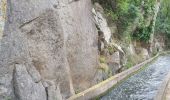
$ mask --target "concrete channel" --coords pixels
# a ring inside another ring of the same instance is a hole
[[[131,67],[131,68],[116,75],[92,87],[84,91],[72,96],[73,97],[68,98],[68,100],[89,100],[94,99],[94,98],[99,96],[105,93],[110,89],[119,83],[126,78],[130,76],[134,73],[141,69],[142,68],[147,64],[149,63],[159,56],[159,55],[166,54],[170,53],[169,51],[167,52],[163,52],[158,54],[154,57],[147,60],[133,67]],[[163,100],[161,99],[154,99],[157,100]],[[161,96],[161,91],[160,94]],[[157,96],[156,98],[158,98]]]

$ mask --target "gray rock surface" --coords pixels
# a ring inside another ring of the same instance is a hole
[[[13,76],[13,80],[14,92],[16,96],[17,99],[20,100],[47,100],[47,97],[45,89],[42,84],[41,82],[37,82],[37,83],[34,82],[29,74],[26,69],[24,65],[22,65],[16,64],[15,67]]]
[[[31,100],[27,98],[31,98],[33,100],[44,100],[56,98],[65,99],[74,94],[74,90],[82,90],[86,89],[95,84],[94,80],[96,76],[96,72],[98,67],[97,35],[97,31],[95,25],[92,20],[93,19],[91,11],[92,7],[90,0],[69,1],[67,0],[27,0],[29,1],[21,0],[7,0],[7,12],[8,18],[5,24],[5,28],[3,36],[1,43],[0,54],[0,99],[5,99],[9,98],[13,100]],[[46,84],[48,80],[53,82],[53,84]]]
[[[101,31],[104,33],[105,41],[106,39],[107,43],[110,43],[111,35],[111,31],[109,27],[108,26],[106,18],[105,19],[103,12],[104,14],[102,6],[100,4],[96,3],[95,2],[95,6],[92,10],[95,21],[96,24],[100,31]]]
[[[141,57],[141,58],[145,59],[143,60],[149,59],[149,54],[147,49],[143,48],[141,50],[141,55],[140,53]]]
[[[60,92],[60,87],[59,86],[55,86],[55,83],[52,83],[52,85],[48,87],[47,86],[48,95],[48,99],[46,100],[63,100],[65,98],[62,98],[62,96]]]
[[[109,58],[108,62],[107,62],[109,67],[110,67],[111,72],[112,70],[112,75],[116,74],[117,72],[121,67],[120,63],[121,59],[120,58],[120,54],[118,50],[117,52],[113,53]]]
[[[64,6],[61,10],[60,8],[59,11],[61,17],[62,25],[64,33],[66,46],[67,59],[70,67],[71,75],[73,80],[73,84],[75,91],[81,91],[86,89],[90,87],[96,83],[92,81],[94,80],[96,76],[96,72],[98,67],[98,49],[97,51],[98,42],[97,38],[98,36],[96,28],[94,23],[93,20],[92,12],[91,11],[92,7],[91,0],[77,0],[79,1],[75,1],[68,4],[68,6]],[[67,2],[67,0],[62,0],[63,3]]]

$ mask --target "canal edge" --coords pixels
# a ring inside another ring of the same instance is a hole
[[[166,100],[166,98],[168,94],[167,95],[168,86],[170,86],[170,72],[168,72],[168,73],[164,79],[159,89],[158,90],[158,91],[154,99],[155,100]],[[169,52],[165,52],[168,54],[170,53],[170,50]]]
[[[155,59],[161,55],[162,55],[170,53],[168,50],[167,52],[163,52],[159,53],[155,56],[141,63],[134,66],[129,69],[124,71],[109,78],[104,81],[99,83],[84,91],[72,96],[66,100],[90,100],[101,95],[105,93],[113,87],[128,77],[132,74],[136,72],[142,68],[147,64],[151,62]]]

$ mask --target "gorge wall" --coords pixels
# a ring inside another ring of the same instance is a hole
[[[150,52],[150,46],[152,43],[152,49],[157,50],[164,50],[164,39],[160,36],[154,37],[151,43],[147,43],[137,40],[127,39],[128,37],[120,34],[120,29],[115,21],[110,21],[110,17],[108,17],[105,11],[105,7],[98,1],[93,2],[90,0],[7,0],[7,17],[2,38],[0,45],[0,99],[3,100],[7,99],[12,100],[64,100],[71,96],[88,88],[130,67],[151,57],[153,52]],[[131,34],[137,30],[139,21],[139,17],[136,17],[128,27],[126,31]],[[145,20],[147,23],[147,28],[151,23],[151,22],[156,20],[155,16],[152,16]],[[159,12],[155,10],[157,14]]]
[[[5,28],[3,36],[1,43],[0,56],[0,86],[2,90],[0,95],[0,99],[10,98],[13,100],[17,99],[22,100],[53,100],[59,97],[65,99],[72,95],[77,91],[81,91],[88,88],[96,83],[95,79],[97,71],[98,65],[97,37],[97,32],[93,19],[91,12],[92,6],[91,1],[83,0],[78,1],[58,0],[31,0],[27,1],[21,0],[7,0],[7,20],[5,24]]]

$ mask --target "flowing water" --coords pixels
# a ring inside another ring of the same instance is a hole
[[[161,56],[147,67],[147,68],[132,76],[123,82],[119,84],[119,85],[102,97],[99,99],[104,100],[153,100],[153,99],[162,83],[165,77],[168,73],[170,70],[170,55],[165,55],[167,56]]]

